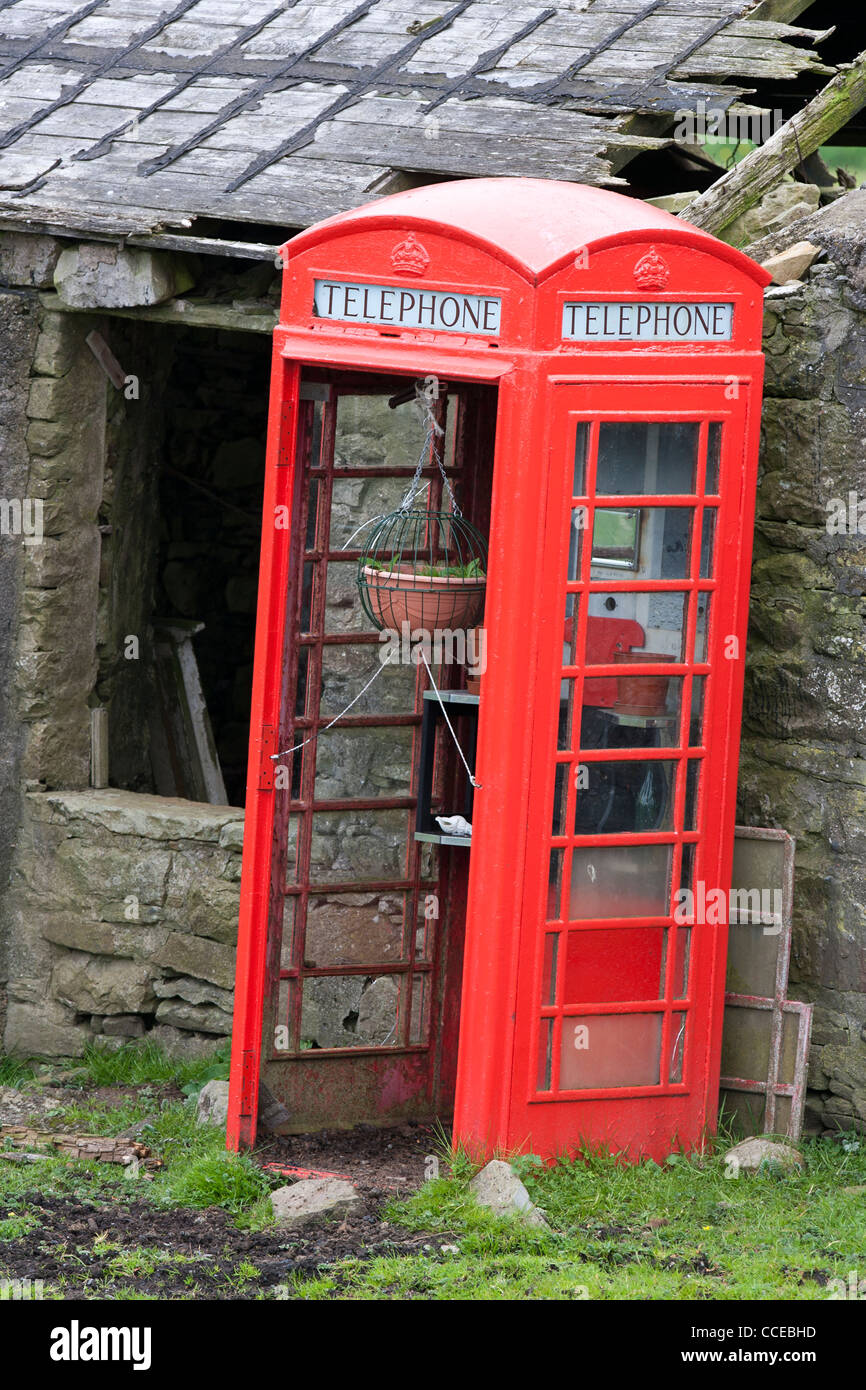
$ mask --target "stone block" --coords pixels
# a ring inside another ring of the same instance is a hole
[[[54,286],[63,303],[78,309],[114,308],[160,304],[183,293],[196,283],[191,263],[187,256],[117,247],[102,243],[96,244],[81,243],[64,251],[59,258],[54,274]]]
[[[80,1013],[92,1013],[104,1015],[153,1012],[156,1006],[156,998],[152,990],[153,971],[146,965],[123,960],[89,956],[75,951],[57,962],[52,974],[51,991],[55,998]]]
[[[195,1034],[176,1029],[169,1025],[155,1025],[147,1035],[148,1040],[161,1047],[171,1056],[187,1060],[198,1060],[212,1058],[217,1044],[214,1036]]]
[[[232,1029],[232,1016],[213,1005],[205,1004],[195,1005],[179,999],[172,998],[161,1001],[156,1008],[157,1023],[197,1032],[211,1033],[223,1036],[230,1036]]]
[[[52,288],[54,272],[61,253],[62,241],[47,235],[4,230],[0,243],[0,280],[9,285],[43,289]]]
[[[234,981],[235,951],[232,947],[213,941],[171,932],[165,945],[155,958],[155,962],[174,972],[209,981],[225,989],[233,989]]]
[[[145,1031],[144,1022],[140,1016],[130,1014],[105,1017],[103,1025],[103,1031],[105,1035],[123,1038],[138,1038],[143,1036]]]
[[[92,921],[73,912],[42,917],[41,931],[46,939],[69,949],[101,956],[146,960],[153,959],[166,943],[169,934],[167,929],[135,925],[122,926]]]
[[[219,838],[219,844],[221,848],[239,853],[243,850],[244,821],[242,817],[226,823],[221,830]]]
[[[196,1108],[196,1122],[201,1125],[212,1125],[222,1130],[226,1128],[228,1113],[229,1082],[224,1080],[211,1080],[204,1085],[199,1093]]]
[[[159,999],[179,998],[197,1005],[205,1003],[215,1004],[230,1015],[233,1007],[233,992],[191,978],[175,977],[154,982],[154,991]]]
[[[9,1000],[5,1032],[3,1041],[6,1052],[28,1056],[81,1056],[90,1037],[89,1028],[75,1025],[64,1011],[60,1011],[60,1019],[69,1021],[59,1021],[56,1013],[45,1000],[36,1005]]]
[[[296,1229],[316,1224],[330,1217],[347,1216],[362,1205],[361,1197],[351,1182],[337,1178],[307,1179],[277,1189],[270,1194],[270,1199],[278,1227]]]

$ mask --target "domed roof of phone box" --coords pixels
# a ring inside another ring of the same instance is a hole
[[[523,178],[483,178],[434,184],[391,195],[323,221],[296,236],[287,244],[290,257],[343,234],[387,228],[443,233],[481,247],[535,283],[556,270],[582,247],[590,248],[625,241],[657,240],[695,246],[731,263],[762,285],[771,277],[746,255],[665,211],[639,200],[606,189],[563,181]]]

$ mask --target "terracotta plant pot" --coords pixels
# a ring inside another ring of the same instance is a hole
[[[385,628],[401,632],[403,622],[408,622],[412,631],[459,630],[473,627],[483,614],[486,583],[485,579],[417,574],[410,571],[384,571],[365,566],[362,572],[371,609]]]
[[[663,675],[644,676],[635,670],[617,677],[617,698],[615,707],[620,713],[640,715],[646,717],[663,715],[665,711],[670,677]],[[631,653],[618,652],[614,654],[615,662],[632,666],[644,663],[662,663],[671,661],[671,655],[651,652]]]

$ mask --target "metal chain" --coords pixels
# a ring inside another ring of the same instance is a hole
[[[401,503],[400,511],[407,514],[419,490],[421,475],[431,453],[438,467],[450,501],[453,515],[460,517],[462,513],[458,505],[445,470],[441,454],[437,444],[437,436],[444,436],[444,429],[435,418],[425,381],[420,379],[415,382],[415,403],[420,407],[426,428],[424,439],[413,479]]]

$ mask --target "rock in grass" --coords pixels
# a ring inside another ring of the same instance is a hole
[[[736,1165],[737,1172],[757,1172],[764,1163],[777,1165],[789,1169],[804,1167],[805,1161],[799,1150],[787,1143],[771,1139],[765,1136],[753,1136],[742,1141],[728,1151],[724,1157],[724,1162],[729,1165]]]
[[[313,1224],[330,1216],[349,1214],[359,1206],[361,1199],[354,1186],[346,1180],[334,1178],[306,1179],[277,1189],[270,1194],[270,1199],[278,1227],[297,1228]]]
[[[197,1124],[207,1124],[226,1129],[228,1114],[228,1104],[229,1082],[224,1080],[211,1080],[204,1085],[198,1095],[196,1114]]]
[[[539,1209],[535,1207],[525,1186],[509,1163],[499,1160],[492,1160],[470,1182],[469,1187],[479,1205],[488,1209],[498,1216],[518,1215],[530,1224],[537,1226],[546,1226],[547,1222]]]

